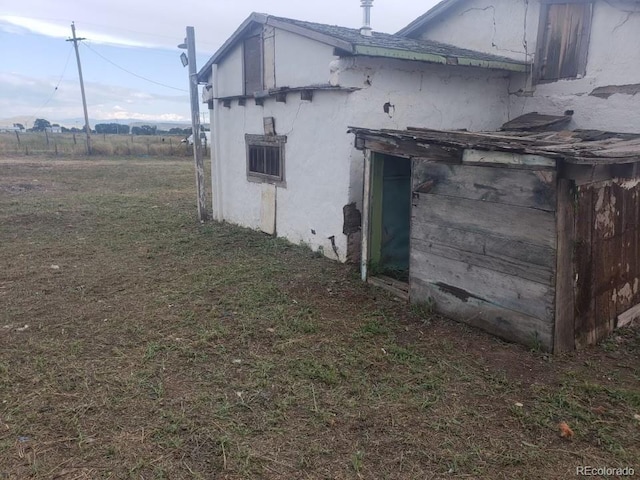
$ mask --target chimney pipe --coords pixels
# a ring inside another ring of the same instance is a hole
[[[363,9],[363,25],[360,30],[360,34],[364,36],[372,36],[371,21],[371,11],[373,0],[361,0],[361,6]]]

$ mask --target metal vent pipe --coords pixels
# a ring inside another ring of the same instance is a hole
[[[373,0],[361,0],[361,6],[363,10],[363,25],[360,30],[360,34],[366,36],[372,36],[371,21],[371,11]]]

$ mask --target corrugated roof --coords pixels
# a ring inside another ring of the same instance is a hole
[[[199,81],[204,82],[209,74],[212,65],[217,63],[257,24],[268,25],[295,33],[334,47],[339,55],[349,55],[393,58],[451,65],[471,66],[483,68],[523,72],[528,67],[525,63],[505,57],[475,51],[433,41],[413,39],[397,35],[375,32],[370,36],[362,35],[358,29],[303,21],[257,13],[252,13],[210,59],[200,71],[198,75]]]

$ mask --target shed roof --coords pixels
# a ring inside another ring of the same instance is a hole
[[[362,35],[358,29],[303,21],[257,13],[252,13],[210,59],[200,71],[198,75],[199,82],[205,81],[212,65],[217,63],[227,55],[236,44],[257,24],[268,25],[307,37],[334,47],[340,55],[355,55],[392,58],[442,64],[467,66],[521,72],[526,71],[526,63],[500,56],[475,51],[433,41],[412,39],[398,35],[376,32],[369,36]]]
[[[402,143],[410,142],[418,148],[422,145],[431,144],[468,149],[510,152],[520,154],[529,154],[564,160],[569,163],[594,165],[599,164],[611,164],[640,162],[640,134],[629,134],[591,130],[533,132],[529,133],[519,132],[477,132],[438,130],[410,127],[406,130],[375,130],[350,126],[349,131],[361,139],[375,139],[398,145]],[[426,158],[428,149],[424,148]]]

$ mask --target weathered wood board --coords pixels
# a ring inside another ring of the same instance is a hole
[[[460,198],[437,195],[419,194],[414,200],[413,216],[418,222],[452,228],[489,235],[495,235],[532,245],[555,248],[555,215],[551,212],[497,203],[491,203]]]
[[[574,252],[575,224],[572,183],[568,180],[562,178],[558,183],[557,233],[556,280],[554,335],[554,353],[566,351],[571,351],[575,349],[575,335],[574,330],[575,312],[574,289],[573,284],[574,280],[573,257]]]
[[[546,278],[547,272],[550,279],[555,269],[555,248],[548,245],[542,246],[492,233],[470,231],[454,227],[443,226],[422,221],[419,215],[418,209],[414,206],[414,217],[412,227],[412,241],[422,242],[432,248],[449,248],[458,250],[462,253],[474,253],[478,255],[487,257],[487,262],[494,258],[498,261],[502,260],[516,264],[523,264],[524,268],[531,270],[533,275],[538,274]]]
[[[414,160],[413,165],[413,188],[415,189],[427,182],[432,185],[428,193],[484,201],[534,208],[553,212],[556,208],[555,171],[545,171],[520,170],[501,168],[489,168],[480,166],[435,164],[422,161]]]
[[[556,165],[556,161],[550,158],[538,155],[503,152],[469,149],[465,149],[463,155],[462,163],[473,165],[501,165],[516,168],[527,168],[538,169],[542,168],[555,169]]]
[[[640,180],[613,179],[609,181],[578,186],[576,226],[576,251],[574,267],[576,272],[575,293],[575,323],[576,345],[581,346],[595,343],[607,336],[615,328],[620,316],[640,303],[640,199]]]
[[[434,302],[438,311],[454,319],[479,328],[504,339],[527,345],[538,345],[546,351],[551,351],[553,347],[553,339],[552,324],[546,321],[525,314],[500,307],[473,297],[464,300],[437,285],[422,280],[418,278],[412,278],[410,289],[410,296],[413,302],[430,299]]]
[[[461,301],[465,302],[470,298],[474,298],[501,308],[518,312],[550,322],[553,320],[553,313],[554,291],[551,286],[509,275],[487,268],[477,266],[424,252],[414,248],[411,253],[411,271],[412,279],[418,279],[430,284],[438,285],[442,289],[455,294]]]
[[[555,312],[556,232],[556,176],[555,171],[468,165],[446,165],[414,159],[412,183],[414,188],[412,206],[410,283],[412,302],[434,299],[438,310],[457,319],[484,329],[503,338],[528,344],[536,342],[548,350],[553,350],[553,324]]]

